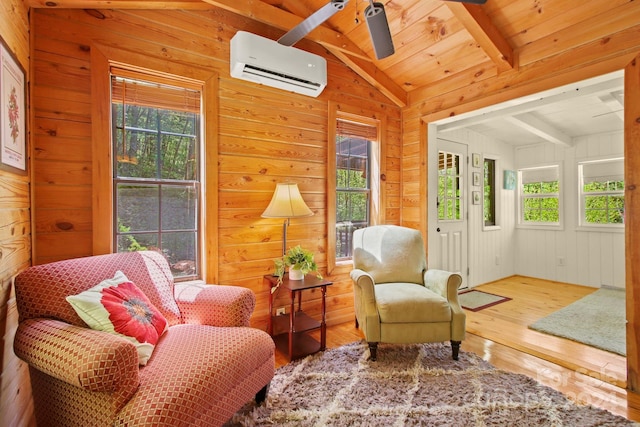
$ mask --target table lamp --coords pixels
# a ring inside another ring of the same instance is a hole
[[[290,223],[290,218],[294,218],[312,216],[313,212],[308,208],[303,199],[296,183],[278,183],[275,190],[271,201],[261,216],[264,218],[285,218],[283,225],[283,239],[282,250],[284,256],[286,251],[287,228]]]

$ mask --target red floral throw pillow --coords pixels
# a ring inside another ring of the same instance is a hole
[[[168,324],[165,318],[149,300],[143,292],[119,270],[112,279],[107,279],[95,286],[77,295],[67,296],[67,300],[78,314],[90,328],[123,336],[133,342],[137,347],[140,365],[146,365],[160,337],[168,329]]]

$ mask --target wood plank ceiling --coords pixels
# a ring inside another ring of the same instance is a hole
[[[578,3],[574,0],[489,0],[482,6],[442,0],[379,0],[384,4],[396,52],[387,58],[376,60],[364,17],[364,10],[369,4],[369,0],[349,0],[344,8],[307,36],[323,46],[398,105],[406,106],[410,99],[426,99],[435,85],[441,90],[454,90],[500,74],[516,71],[521,67],[542,61],[598,40],[605,44],[611,34],[638,26],[640,21],[640,3],[632,0],[584,0]],[[164,1],[142,0],[24,0],[31,7],[130,9],[200,9],[219,7],[262,22],[287,32],[330,0],[178,0]],[[603,104],[612,104],[613,91],[602,96]]]

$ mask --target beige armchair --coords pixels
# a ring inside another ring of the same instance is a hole
[[[370,349],[371,360],[376,360],[378,343],[414,343],[451,341],[453,359],[458,360],[460,344],[465,337],[465,314],[458,302],[458,289],[463,279],[459,274],[433,269],[427,270],[425,250],[421,233],[413,229],[390,225],[378,225],[356,230],[353,235],[353,256],[354,268],[350,274],[354,284],[354,298],[356,317],[356,327],[361,327]]]

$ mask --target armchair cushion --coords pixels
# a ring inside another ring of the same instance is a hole
[[[70,295],[65,297],[85,323],[92,329],[120,335],[133,342],[137,349],[140,365],[146,365],[160,336],[167,331],[168,325],[165,318],[138,287],[128,279],[121,271],[117,271],[114,277],[110,279],[106,279],[97,285],[76,295]]]
[[[385,283],[374,286],[378,312],[382,323],[416,323],[447,322],[451,322],[451,311],[449,302],[446,299],[421,285],[413,283]]]
[[[427,267],[422,237],[419,233],[414,233],[415,230],[389,225],[364,228],[353,234],[354,244],[354,252],[353,257],[355,269],[360,269],[370,274],[376,284],[394,282],[422,283],[423,274]]]

